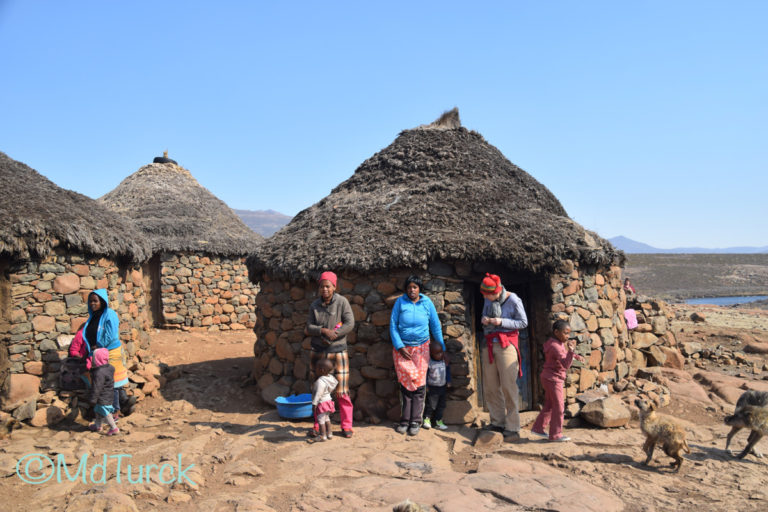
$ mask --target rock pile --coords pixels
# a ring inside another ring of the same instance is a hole
[[[624,419],[620,420],[611,417],[610,410],[621,411],[622,407],[604,403],[604,397],[576,393],[584,390],[578,387],[585,368],[572,370],[569,374],[566,383],[567,402],[566,415],[571,418],[579,415],[591,423],[603,427],[617,426],[628,423],[635,398],[639,396],[650,400],[658,407],[662,407],[670,403],[671,397],[668,380],[662,374],[662,367],[682,369],[686,359],[678,346],[675,335],[669,328],[669,321],[675,317],[664,302],[642,296],[631,297],[626,306],[634,310],[638,321],[637,327],[628,331],[628,342],[623,349],[619,348],[616,354],[623,354],[623,360],[616,365],[616,380],[610,383],[602,379],[607,384],[603,389],[606,397],[610,391],[620,395],[626,405],[618,416]],[[593,366],[602,361],[592,353],[584,356],[589,358],[589,365]]]

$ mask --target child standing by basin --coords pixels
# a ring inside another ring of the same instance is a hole
[[[332,438],[332,433],[330,419],[330,414],[335,412],[335,406],[331,394],[338,385],[338,381],[332,374],[334,367],[332,362],[326,358],[318,359],[315,369],[315,373],[319,376],[313,385],[313,394],[312,399],[313,411],[316,421],[319,425],[319,434],[316,441],[325,441]]]

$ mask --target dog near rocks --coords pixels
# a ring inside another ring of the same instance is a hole
[[[737,401],[733,415],[725,417],[724,422],[732,427],[731,431],[727,434],[725,450],[728,451],[730,442],[735,434],[743,428],[750,428],[742,421],[747,418],[739,414],[746,406],[763,407],[768,407],[768,392],[749,390],[741,395]],[[762,453],[758,452],[753,444],[751,451],[757,457],[763,457]]]
[[[634,402],[640,412],[640,428],[647,438],[642,449],[648,455],[642,465],[648,465],[651,460],[656,443],[660,445],[665,453],[675,461],[671,463],[677,473],[683,462],[682,452],[690,453],[686,438],[686,431],[673,417],[655,412],[655,406],[652,402],[642,399],[638,399]]]

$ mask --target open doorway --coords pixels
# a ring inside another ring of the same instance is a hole
[[[150,316],[150,322],[153,327],[160,327],[164,322],[162,307],[161,286],[161,267],[159,254],[155,254],[144,266],[143,274],[145,289],[145,293],[147,293],[148,309]]]
[[[522,375],[517,381],[519,392],[520,411],[534,410],[542,393],[538,377],[542,363],[541,359],[540,348],[545,340],[541,336],[546,336],[547,330],[545,326],[548,316],[547,304],[544,289],[544,281],[528,274],[522,275],[507,272],[510,278],[505,279],[505,274],[501,271],[502,283],[506,289],[520,297],[528,320],[528,327],[519,332],[519,345],[521,361]],[[487,410],[483,389],[482,351],[487,350],[481,322],[484,299],[477,284],[467,282],[464,287],[470,287],[468,295],[472,301],[471,307],[476,351],[477,355],[474,366],[477,388],[478,405]]]

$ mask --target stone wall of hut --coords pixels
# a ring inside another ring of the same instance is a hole
[[[8,375],[3,384],[2,410],[13,413],[18,420],[32,418],[37,408],[38,393],[57,389],[61,361],[67,357],[67,350],[73,336],[88,317],[87,296],[93,289],[107,288],[111,306],[120,318],[120,337],[124,345],[129,366],[135,366],[132,362],[137,351],[148,348],[148,318],[146,310],[147,298],[143,273],[139,267],[124,267],[109,259],[87,257],[58,251],[44,260],[16,260],[6,261],[0,284],[4,291],[3,321],[0,325],[0,333],[7,356]]]
[[[360,275],[349,272],[340,275],[337,291],[349,300],[355,316],[355,330],[347,336],[350,362],[350,389],[355,408],[355,420],[364,419],[376,423],[385,419],[397,420],[400,412],[389,330],[391,307],[401,294],[404,279],[414,271],[400,270],[384,274]],[[309,305],[317,296],[317,284],[313,282],[293,282],[265,277],[261,283],[261,290],[257,298],[257,317],[254,376],[265,400],[272,401],[276,396],[309,392],[311,386],[309,371],[310,340],[304,333]],[[430,265],[430,272],[418,272],[424,281],[422,291],[432,299],[440,317],[452,373],[452,387],[449,391],[445,420],[452,423],[465,423],[474,420],[475,392],[476,386],[472,369],[475,349],[471,331],[471,315],[466,306],[469,296],[462,279],[450,265]]]
[[[617,266],[588,266],[567,260],[556,270],[544,275],[499,270],[492,265],[432,262],[426,271],[416,271],[424,280],[423,292],[433,300],[441,320],[453,377],[445,419],[453,424],[473,422],[478,407],[477,350],[481,333],[475,332],[475,309],[483,306],[476,302],[478,283],[486,271],[499,272],[527,290],[529,329],[534,356],[531,366],[535,403],[544,399],[537,379],[543,363],[542,345],[549,335],[552,321],[562,318],[568,320],[578,341],[576,351],[588,360],[583,364],[575,362],[567,377],[566,394],[568,403],[573,404],[578,393],[600,385],[620,381],[645,363],[632,347],[623,316],[626,300],[621,284],[621,268]],[[392,304],[402,292],[402,282],[413,270],[401,270],[380,274],[363,276],[348,272],[340,276],[338,291],[350,300],[355,316],[356,328],[348,337],[351,372],[350,383],[358,419],[399,419],[399,406],[388,327]],[[257,302],[257,317],[254,374],[264,399],[270,401],[280,395],[307,392],[310,388],[308,363],[310,342],[304,331],[309,303],[316,298],[316,283],[273,280],[265,275]]]
[[[160,273],[162,305],[162,319],[157,322],[165,327],[186,328],[206,328],[210,330],[240,330],[253,328],[256,322],[255,303],[258,287],[250,282],[244,257],[231,259],[222,257],[190,254],[173,254],[167,253],[160,256]]]
[[[637,371],[638,362],[632,349],[623,313],[626,308],[626,300],[621,281],[621,266],[602,267],[566,260],[550,277],[552,297],[551,302],[551,320],[564,319],[569,321],[572,329],[571,336],[578,339],[575,351],[586,359],[585,364],[575,360],[567,376],[565,391],[567,404],[575,403],[577,394],[597,386],[616,382]]]

